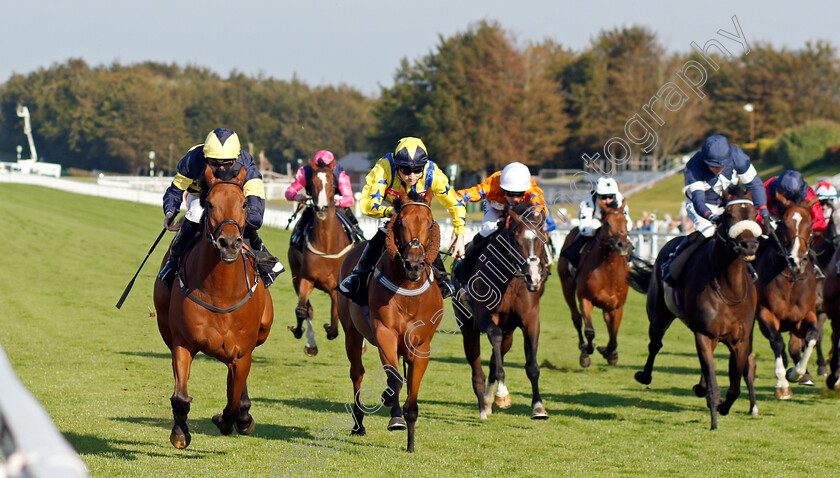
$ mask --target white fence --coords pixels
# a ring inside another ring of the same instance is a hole
[[[88,477],[88,470],[74,450],[55,426],[46,412],[15,375],[2,347],[0,347],[0,422],[0,443],[5,461],[0,467],[0,476],[9,477],[52,478],[56,477],[77,478]]]
[[[76,193],[129,201],[160,206],[163,191],[169,183],[163,184],[159,178],[148,178],[154,181],[157,191],[128,188],[130,181],[116,182],[106,181],[102,184],[39,176],[10,173],[0,173],[0,182],[32,184]],[[661,247],[671,238],[676,237],[676,234],[641,231],[631,231],[630,235],[636,247],[635,254],[642,258],[653,259]],[[294,210],[267,207],[264,216],[264,225],[282,229],[286,227]],[[358,215],[360,226],[368,239],[375,234],[378,220]],[[440,220],[442,248],[448,246],[452,231],[451,219],[447,218]],[[559,229],[551,233],[552,241],[558,250],[569,231],[568,229]],[[469,241],[482,227],[478,221],[466,225],[466,240]]]

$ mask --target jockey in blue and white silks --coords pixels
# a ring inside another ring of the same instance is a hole
[[[714,234],[714,219],[723,212],[723,207],[719,205],[722,192],[732,185],[744,185],[752,194],[754,204],[759,213],[763,217],[769,214],[764,186],[749,158],[738,146],[732,145],[723,135],[713,135],[706,139],[702,149],[691,158],[685,168],[685,185],[684,192],[687,197],[686,206],[687,213],[693,222],[695,229],[708,238]]]

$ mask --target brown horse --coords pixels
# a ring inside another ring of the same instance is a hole
[[[759,278],[757,286],[759,292],[756,316],[760,330],[769,341],[775,357],[775,372],[777,379],[775,390],[776,399],[790,399],[792,394],[788,380],[798,381],[805,375],[808,362],[819,334],[815,307],[816,293],[816,283],[815,272],[808,250],[811,240],[812,222],[810,208],[817,199],[805,204],[787,204],[775,235],[779,242],[775,244],[775,239],[767,241],[758,253],[756,264]],[[800,353],[801,347],[791,347],[791,355],[797,365],[786,372],[787,360],[782,332],[789,332],[807,345],[804,352]]]
[[[222,413],[214,416],[212,420],[224,436],[232,433],[234,425],[240,434],[251,434],[256,424],[249,413],[250,405],[246,384],[254,348],[266,341],[273,319],[273,309],[270,294],[261,281],[254,264],[243,251],[243,230],[247,216],[247,205],[243,191],[245,168],[217,178],[208,165],[203,179],[201,200],[204,210],[202,240],[183,258],[176,285],[170,290],[158,278],[154,287],[154,298],[160,334],[171,351],[176,390],[171,398],[174,420],[170,441],[177,448],[186,448],[192,439],[186,422],[192,398],[188,393],[187,386],[192,360],[197,352],[202,352],[225,363],[228,367],[227,404]]]
[[[503,409],[511,406],[512,401],[506,385],[503,364],[504,355],[511,349],[514,329],[519,328],[523,331],[526,362],[525,369],[532,386],[532,419],[548,419],[548,414],[542,402],[539,390],[539,367],[537,360],[540,326],[540,298],[544,292],[548,269],[544,245],[548,239],[543,233],[544,217],[538,209],[524,203],[519,206],[509,210],[504,227],[499,232],[499,239],[507,245],[503,248],[485,249],[484,255],[496,254],[518,271],[509,282],[496,306],[491,308],[481,302],[467,299],[468,305],[453,301],[455,312],[460,324],[467,361],[472,368],[473,388],[479,403],[479,415],[482,420],[492,413],[495,388],[495,404]],[[492,346],[489,373],[489,382],[485,388],[485,376],[482,370],[480,352],[480,336],[482,331],[487,333]],[[455,286],[459,291],[469,291],[469,284],[460,284],[456,275]],[[457,300],[465,296],[464,292],[458,292]],[[475,277],[472,271],[468,271],[467,276]]]
[[[649,354],[643,371],[635,373],[635,380],[649,386],[655,357],[662,346],[662,338],[675,317],[679,316],[695,334],[695,342],[701,367],[701,381],[693,389],[699,397],[705,396],[711,413],[711,429],[717,429],[717,414],[726,415],[740,392],[740,381],[743,375],[749,391],[751,415],[759,414],[755,403],[754,380],[755,369],[752,354],[752,338],[757,292],[748,272],[747,261],[754,261],[761,229],[755,220],[757,213],[750,195],[736,186],[728,189],[722,196],[723,213],[713,240],[706,242],[689,260],[686,270],[691,271],[675,291],[662,280],[661,265],[676,247],[680,238],[669,241],[658,254],[653,271],[639,270],[635,265],[630,277],[633,288],[647,293],[647,311],[650,322],[649,331]],[[714,367],[713,352],[718,342],[723,342],[730,351],[729,373],[730,385],[725,400],[721,400]]]
[[[431,191],[423,198],[413,191],[408,197],[402,189],[394,204],[396,215],[389,221],[386,238],[386,250],[373,274],[368,287],[369,308],[359,306],[340,294],[338,300],[338,312],[345,334],[346,353],[350,362],[350,373],[353,384],[355,424],[351,434],[364,435],[366,430],[363,424],[364,413],[371,413],[384,405],[391,408],[391,418],[388,425],[389,430],[408,429],[407,451],[414,451],[415,424],[418,416],[417,398],[420,383],[432,353],[431,341],[444,313],[442,295],[432,275],[431,267],[439,252],[440,238],[439,227],[433,218],[430,205]],[[378,347],[383,369],[387,377],[387,387],[379,401],[372,405],[365,404],[360,389],[365,370],[361,360],[363,339]],[[353,249],[342,264],[340,281],[350,274],[364,247],[363,243]],[[399,393],[407,378],[408,386],[407,398],[403,407],[399,406]],[[406,379],[399,372],[398,363],[400,355],[408,366]]]
[[[572,315],[572,319],[579,336],[580,362],[581,367],[589,367],[591,363],[590,356],[594,351],[595,332],[591,317],[594,306],[601,308],[609,334],[609,341],[606,347],[599,346],[598,350],[611,366],[618,362],[617,343],[617,336],[629,287],[627,277],[629,271],[628,258],[634,248],[629,239],[624,211],[626,200],[617,208],[604,211],[602,223],[594,239],[585,245],[577,272],[573,271],[567,258],[562,255],[558,261],[558,272],[562,284],[564,296]],[[574,228],[566,238],[563,249],[568,248],[579,234],[578,228]],[[585,331],[581,328],[585,320]]]
[[[314,166],[312,176],[310,193],[313,198],[314,219],[312,228],[304,233],[305,250],[301,251],[295,248],[290,248],[288,254],[293,283],[298,296],[298,303],[295,310],[297,321],[296,327],[289,327],[295,337],[299,339],[303,334],[303,322],[307,321],[307,340],[303,351],[311,357],[317,354],[318,350],[312,325],[313,309],[309,299],[314,287],[329,294],[331,299],[331,325],[323,324],[329,340],[335,339],[338,335],[337,290],[339,270],[344,258],[352,248],[354,242],[345,231],[335,210],[334,193],[334,177],[331,169]]]

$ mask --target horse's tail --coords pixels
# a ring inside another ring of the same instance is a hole
[[[648,261],[638,257],[634,256],[632,258],[632,265],[628,273],[628,281],[630,286],[635,290],[643,294],[647,294],[653,273],[653,264]]]

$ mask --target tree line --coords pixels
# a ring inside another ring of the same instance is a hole
[[[550,39],[523,44],[496,22],[482,21],[451,37],[442,37],[428,55],[412,60],[404,59],[394,72],[394,86],[382,87],[378,97],[368,97],[345,85],[312,87],[296,79],[254,78],[234,71],[226,79],[205,68],[152,62],[92,67],[77,58],[23,75],[14,75],[0,87],[0,157],[25,141],[15,106],[27,105],[31,112],[35,139],[42,157],[65,166],[136,174],[148,165],[148,150],[156,151],[158,165],[167,166],[171,150],[173,163],[211,129],[223,125],[235,129],[255,156],[263,152],[276,169],[326,148],[340,156],[353,151],[368,151],[376,155],[389,151],[400,137],[412,135],[425,139],[433,159],[442,164],[457,162],[466,170],[489,172],[513,160],[540,167],[582,167],[581,155],[599,152],[607,139],[625,134],[626,125],[687,61],[702,61],[699,52],[670,53],[650,28],[635,26],[602,31],[581,51],[571,51]],[[764,43],[749,43],[750,51],[731,56],[707,55],[721,68],[710,72],[701,88],[705,95],[686,97],[678,111],[663,112],[655,146],[631,143],[632,154],[662,157],[694,149],[705,135],[721,132],[737,143],[775,136],[790,127],[813,120],[840,121],[840,65],[835,47],[822,40],[793,50]],[[749,102],[755,107],[751,114],[742,109]]]

